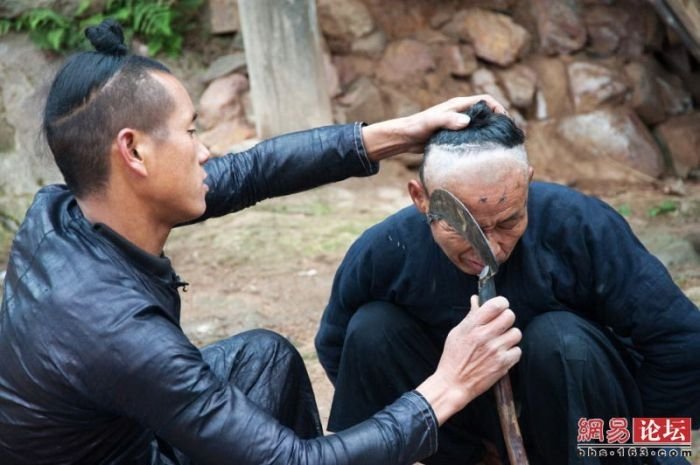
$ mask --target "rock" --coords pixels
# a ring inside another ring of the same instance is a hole
[[[667,115],[678,115],[687,112],[693,107],[691,94],[686,90],[680,77],[664,72],[658,72],[656,79],[657,85],[663,102],[664,110]]]
[[[364,56],[350,55],[336,55],[332,57],[332,62],[338,74],[341,88],[345,89],[350,84],[356,80],[359,76],[369,76],[373,75],[376,68],[376,62]]]
[[[337,100],[342,105],[348,122],[357,121],[362,121],[368,123],[372,123],[386,119],[385,112],[385,106],[378,88],[372,82],[368,77],[361,77],[354,82],[343,96]]]
[[[442,32],[430,29],[426,29],[424,30],[418,31],[414,34],[413,38],[418,41],[424,43],[428,45],[434,45],[438,44],[442,45],[455,42],[453,40]]]
[[[490,62],[503,66],[508,66],[517,60],[530,43],[530,35],[524,28],[513,21],[509,16],[478,8],[471,8],[460,12],[442,29],[448,36],[471,42],[478,57]]]
[[[391,87],[386,86],[381,89],[382,94],[388,103],[388,114],[385,116],[392,118],[408,116],[421,111],[422,110],[421,105],[410,98],[403,93]]]
[[[485,68],[480,68],[474,72],[471,78],[471,81],[475,94],[489,94],[501,103],[507,108],[510,108],[510,102],[506,96],[505,93],[497,82],[496,77],[493,72]]]
[[[555,58],[548,58],[537,56],[527,62],[535,71],[537,75],[537,85],[536,98],[537,106],[536,115],[537,119],[557,118],[565,116],[573,113],[573,104],[570,97],[568,73],[566,64],[562,60]]]
[[[468,77],[477,69],[478,65],[474,51],[472,47],[468,45],[449,44],[445,44],[440,47],[438,54],[438,67],[447,74],[458,77]]]
[[[697,254],[700,254],[700,231],[690,232],[686,237],[686,238],[692,246],[694,250]]]
[[[244,119],[239,119],[223,121],[213,128],[200,134],[200,139],[209,149],[214,156],[219,156],[228,153],[231,147],[235,147],[246,140],[256,136],[256,132],[253,126]]]
[[[244,140],[255,136],[255,130],[246,118],[245,105],[244,99],[249,89],[248,79],[243,74],[232,74],[212,81],[200,98],[199,107],[199,123],[204,130],[200,136],[203,142],[213,154],[218,155],[225,153],[232,146]]]
[[[647,175],[653,178],[659,177],[663,172],[663,163],[661,154],[651,135],[644,125],[633,112],[625,108],[599,110],[594,112],[565,118],[559,124],[558,131],[562,136],[576,145],[599,157],[606,156],[620,163]]]
[[[652,45],[657,39],[659,32],[659,24],[655,13],[648,3],[637,0],[622,0],[613,6],[605,5],[596,5],[585,9],[584,15],[589,41],[587,49],[594,54],[600,56],[609,56],[615,53],[619,56],[627,59],[641,56],[646,45]]]
[[[692,96],[686,89],[681,78],[666,71],[654,58],[648,56],[626,65],[625,72],[633,87],[633,92],[631,102],[644,121],[651,125],[657,124],[670,116],[686,113],[692,109]]]
[[[322,55],[324,71],[326,79],[325,79],[329,97],[333,98],[341,94],[342,90],[340,84],[340,80],[338,72],[332,61],[331,55],[328,51],[324,51]]]
[[[0,257],[4,254],[37,189],[41,186],[51,183],[62,182],[62,178],[45,143],[39,137],[44,100],[50,80],[54,75],[57,65],[33,45],[27,36],[11,33],[0,37],[0,128]]]
[[[648,228],[640,232],[638,236],[640,240],[651,253],[663,263],[666,268],[671,269],[676,269],[688,266],[696,266],[700,265],[700,257],[695,251],[692,245],[687,239],[669,234],[661,230]]]
[[[625,33],[625,25],[628,21],[629,13],[618,7],[612,7],[601,5],[596,5],[585,10],[584,15],[584,19],[589,40],[589,46],[586,48],[598,56],[610,56],[617,50]]]
[[[447,23],[452,19],[454,13],[445,8],[439,8],[434,15],[431,16],[429,22],[430,26],[434,29],[439,29]]]
[[[624,108],[598,110],[594,112],[566,117],[561,119],[529,123],[526,144],[529,156],[538,176],[568,184],[573,184],[585,181],[601,181],[648,182],[663,172],[662,156],[645,126],[632,111]]]
[[[376,28],[373,19],[367,7],[360,0],[317,0],[317,10],[320,26],[332,52],[345,53],[350,51],[354,41],[371,33]]]
[[[653,70],[648,66],[641,62],[630,62],[625,67],[625,73],[632,87],[632,93],[630,101],[631,106],[643,121],[649,125],[655,125],[666,119],[666,115],[664,109],[664,105]]]
[[[575,106],[577,112],[586,112],[594,110],[603,103],[619,103],[623,101],[628,88],[624,75],[604,65],[590,62],[575,62],[568,65],[569,83]]]
[[[238,153],[246,151],[250,149],[262,141],[263,140],[255,138],[251,138],[242,141],[233,145],[229,147],[226,153]]]
[[[537,80],[537,76],[534,70],[527,65],[517,64],[509,68],[498,73],[499,79],[511,103],[516,107],[523,109],[527,109],[532,104],[535,92]]]
[[[684,290],[684,292],[689,299],[693,302],[694,302],[696,306],[700,306],[700,286],[696,286]]]
[[[387,40],[384,32],[380,30],[377,30],[372,33],[364,37],[358,39],[353,42],[351,46],[351,51],[354,53],[363,54],[372,57],[376,57],[382,54],[386,45]]]
[[[541,49],[547,54],[568,54],[581,49],[585,45],[587,36],[585,25],[580,15],[580,8],[577,0],[533,0],[531,4],[532,14],[536,19]]]
[[[658,51],[662,49],[665,35],[665,29],[663,24],[654,8],[650,8],[648,3],[644,2],[646,7],[638,11],[639,22],[640,20],[644,26],[644,45],[646,49]]]
[[[434,70],[436,66],[428,46],[418,41],[411,39],[403,39],[389,44],[379,64],[377,71],[377,77],[383,81],[396,83],[415,82],[421,81],[424,74],[429,71]]]
[[[14,149],[15,145],[15,130],[13,126],[7,121],[5,114],[5,110],[4,103],[2,99],[0,99],[0,153],[6,152],[10,152]],[[2,90],[0,86],[0,95],[2,94]]]
[[[476,93],[469,81],[459,78],[454,78],[448,75],[447,76],[436,73],[430,73],[424,78],[429,88],[425,89],[419,89],[414,92],[409,90],[411,99],[419,103],[422,108],[427,108],[445,101],[453,97],[461,95],[473,95]]]
[[[243,115],[242,95],[249,91],[249,83],[247,78],[241,74],[236,73],[215,80],[209,85],[200,98],[199,107],[199,117],[198,122],[203,129],[207,130],[211,129],[222,121],[237,118]]]
[[[673,117],[655,128],[654,133],[664,149],[666,150],[672,163],[674,170],[678,176],[686,177],[692,169],[700,167],[700,112],[694,112],[684,115]]]
[[[393,1],[389,3],[385,0],[362,0],[369,10],[374,20],[377,27],[385,32],[389,40],[395,40],[403,38],[415,38],[416,31],[421,31],[428,28],[428,20],[434,12],[436,8],[434,2],[421,0],[397,1]],[[447,3],[441,2],[441,7]],[[448,4],[446,8],[451,8]]]
[[[0,99],[4,108],[4,115],[0,113],[0,127],[5,136],[4,148],[0,152],[0,187],[7,196],[7,202],[16,203],[12,197],[32,196],[39,186],[47,183],[60,182],[62,178],[52,159],[49,149],[39,138],[45,94],[59,62],[49,60],[46,55],[36,48],[26,35],[8,34],[0,38]],[[21,201],[12,211],[19,211],[20,218],[23,214],[28,203]],[[0,201],[1,210],[3,201]]]
[[[225,55],[218,58],[212,62],[208,69],[201,77],[202,82],[208,83],[216,79],[238,71],[243,70],[246,66],[246,61],[244,52],[236,52],[236,53]]]
[[[211,32],[215,34],[229,33],[238,31],[240,28],[240,21],[237,0],[209,0],[210,18],[210,24]]]

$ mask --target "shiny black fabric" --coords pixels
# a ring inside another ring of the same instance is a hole
[[[0,464],[152,464],[169,462],[157,444],[176,449],[197,464],[409,464],[432,453],[437,447],[435,416],[426,401],[416,392],[407,393],[370,420],[347,431],[327,437],[303,439],[279,421],[237,387],[221,379],[180,329],[180,280],[164,256],[155,257],[137,249],[104,225],[91,225],[82,214],[72,194],[63,186],[49,186],[38,192],[13,243],[5,281],[0,324]],[[359,125],[329,127],[285,136],[262,143],[244,153],[210,160],[207,164],[209,190],[205,218],[239,210],[271,196],[283,195],[354,175],[370,175],[378,169],[365,157]]]

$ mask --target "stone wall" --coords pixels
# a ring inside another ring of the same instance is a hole
[[[456,95],[490,93],[503,102],[516,120],[526,129],[530,155],[539,177],[572,184],[595,180],[646,182],[665,176],[697,176],[700,165],[700,115],[695,108],[700,99],[700,67],[672,31],[666,28],[649,2],[642,0],[442,0],[318,0],[319,22],[326,41],[328,87],[333,98],[335,119],[340,122],[362,120],[369,123],[414,112]],[[212,18],[223,17],[223,11],[235,10],[235,0],[212,0]],[[236,121],[255,118],[248,112]],[[237,24],[231,23],[226,31],[234,31]]]
[[[435,2],[427,0],[319,0],[320,23],[332,55],[333,68],[341,87],[336,98],[336,114],[349,120],[361,119],[370,122],[424,108],[455,95],[488,92],[504,102],[512,116],[527,130],[529,154],[540,176],[571,184],[591,179],[645,181],[669,174],[685,177],[700,166],[700,116],[692,101],[700,102],[700,68],[671,31],[667,30],[650,4],[642,0],[510,0],[494,1],[476,0]]]
[[[58,62],[37,49],[25,35],[11,34],[0,38],[0,113],[0,252],[6,248],[28,205],[39,186],[60,181],[60,176],[48,151],[44,148],[45,144],[40,136],[41,115],[49,77],[54,73]]]

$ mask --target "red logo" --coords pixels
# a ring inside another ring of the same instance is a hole
[[[614,443],[622,444],[627,443],[630,438],[630,433],[628,427],[628,420],[625,418],[611,418],[609,422],[609,428],[606,432],[606,438],[608,444],[616,444]]]
[[[691,418],[633,418],[632,424],[633,438],[633,443],[637,444],[656,445],[671,445],[676,446],[691,445]]]

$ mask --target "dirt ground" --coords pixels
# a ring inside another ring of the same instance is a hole
[[[277,331],[291,340],[302,354],[311,376],[324,424],[327,418],[333,390],[318,362],[313,345],[313,338],[328,297],[334,273],[348,247],[363,230],[410,203],[405,185],[414,174],[396,162],[385,162],[378,176],[350,180],[288,197],[268,200],[238,213],[174,231],[166,247],[166,253],[183,279],[191,284],[182,295],[182,321],[184,330],[193,341],[200,346],[247,329],[262,327]],[[700,249],[700,182],[685,182],[683,196],[664,194],[663,187],[606,185],[580,186],[582,190],[599,196],[623,213],[647,246],[664,257],[676,281],[696,302],[700,304],[700,267],[697,254],[692,248]],[[700,465],[700,435],[695,436],[694,464]],[[7,257],[5,253],[0,258],[0,274],[5,267]]]
[[[378,176],[350,180],[288,197],[264,201],[253,208],[199,225],[178,230],[173,233],[166,250],[178,272],[190,285],[183,297],[182,322],[185,331],[199,346],[250,328],[263,327],[282,333],[294,343],[306,361],[325,424],[332,396],[332,388],[318,362],[313,345],[313,338],[329,295],[334,273],[348,247],[362,231],[410,202],[405,186],[414,173],[395,162],[385,162]],[[700,299],[700,268],[696,253],[689,248],[700,246],[700,183],[685,182],[683,196],[665,194],[662,186],[630,186],[608,185],[580,186],[582,190],[599,196],[623,213],[646,245],[664,257],[677,283],[698,303]],[[694,459],[700,465],[700,455],[696,451]]]

